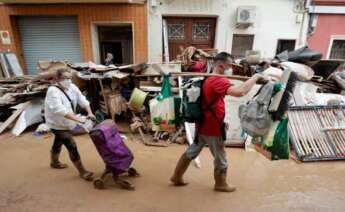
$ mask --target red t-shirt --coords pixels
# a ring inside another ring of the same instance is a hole
[[[205,81],[203,87],[203,101],[202,103],[204,111],[204,118],[203,123],[198,126],[199,133],[208,136],[221,136],[220,123],[222,123],[224,119],[225,115],[225,105],[224,98],[228,89],[231,85],[230,81],[226,78],[220,77],[208,77]],[[213,104],[210,108],[214,113],[219,121],[216,120],[214,115],[210,111],[205,109],[213,102]]]

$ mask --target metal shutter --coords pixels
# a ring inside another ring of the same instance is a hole
[[[79,34],[77,17],[24,17],[18,17],[18,22],[23,50],[25,60],[29,74],[37,74],[37,64],[38,60],[44,60],[48,59],[59,60],[69,60],[75,62],[81,62],[81,55]]]

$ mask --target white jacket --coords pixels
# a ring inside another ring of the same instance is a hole
[[[70,102],[63,92],[58,88],[54,86],[50,86],[48,89],[45,100],[45,117],[46,123],[51,129],[62,130],[68,130],[74,127],[76,123],[64,117],[67,113],[74,113],[72,108]],[[90,105],[86,98],[75,84],[71,84],[70,88],[65,92],[71,100],[75,108],[78,105],[83,108],[84,108]]]

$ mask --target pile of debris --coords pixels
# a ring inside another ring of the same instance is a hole
[[[288,104],[289,109],[286,116],[289,118],[288,126],[290,134],[289,137],[293,148],[299,160],[304,161],[330,160],[345,159],[343,154],[344,150],[345,132],[345,114],[342,112],[345,105],[345,73],[344,64],[345,60],[321,60],[322,56],[321,54],[312,50],[307,47],[304,47],[291,52],[284,52],[278,55],[274,59],[268,60],[262,60],[259,55],[255,57],[252,55],[237,62],[243,66],[237,66],[232,69],[234,73],[246,76],[250,76],[256,73],[260,73],[269,76],[278,81],[280,81],[286,70],[290,70],[297,74],[298,80],[291,95],[291,100]],[[274,144],[274,136],[280,130],[279,127],[281,123],[273,122],[270,127],[268,134],[261,138],[255,141],[259,143],[255,146],[257,150],[263,153],[271,159],[279,159],[279,156],[273,154]],[[289,152],[287,143],[280,147],[286,149],[282,152]],[[252,138],[248,139],[247,144],[249,145]],[[290,158],[287,154],[282,158]]]
[[[194,124],[186,122],[181,112],[181,103],[184,99],[183,78],[188,77],[204,77],[211,76],[213,59],[215,52],[209,53],[190,46],[182,52],[174,62],[168,63],[142,64],[134,64],[117,67],[113,65],[105,66],[96,64],[92,62],[84,63],[71,63],[63,61],[38,61],[39,74],[35,76],[27,76],[18,71],[19,62],[12,56],[0,55],[2,74],[5,78],[0,80],[0,101],[1,113],[0,118],[5,122],[0,125],[0,134],[16,120],[17,122],[12,129],[12,134],[19,135],[27,126],[43,122],[41,114],[45,93],[58,68],[68,68],[73,74],[73,81],[88,98],[99,122],[109,117],[117,122],[125,121],[132,133],[138,133],[144,145],[166,147],[171,142],[183,144],[187,142],[191,144],[194,139]],[[227,74],[234,84],[241,83],[256,73],[261,73],[284,85],[287,83],[284,76],[289,70],[297,74],[298,81],[292,94],[291,102],[288,102],[286,108],[291,107],[287,114],[290,120],[288,125],[291,132],[290,139],[299,159],[304,160],[312,160],[332,158],[342,158],[338,156],[330,157],[329,153],[322,157],[322,153],[339,152],[336,148],[320,150],[322,147],[343,145],[342,138],[345,138],[342,122],[338,122],[337,126],[331,126],[330,120],[334,121],[335,115],[327,118],[328,122],[323,121],[322,116],[320,123],[306,123],[302,126],[296,118],[295,111],[305,107],[318,114],[328,114],[321,111],[323,106],[327,111],[330,106],[338,108],[345,104],[344,90],[345,83],[344,60],[321,60],[322,55],[305,47],[292,52],[284,52],[271,59],[262,59],[259,51],[249,51],[246,57],[235,61],[232,65],[232,69]],[[226,98],[226,114],[225,121],[231,123],[227,136],[226,144],[230,146],[247,145],[254,140],[259,143],[260,150],[271,150],[273,143],[273,136],[281,120],[270,127],[270,135],[258,140],[252,138],[243,132],[238,115],[238,110],[241,104],[245,104],[260,89],[261,85],[256,85],[252,92],[248,96],[241,98]],[[307,130],[320,128],[321,132],[316,133]],[[309,137],[313,135],[324,136],[324,139]],[[9,61],[16,62],[18,65],[9,64]],[[296,131],[294,126],[299,126],[300,130]],[[331,143],[337,139],[339,143]]]

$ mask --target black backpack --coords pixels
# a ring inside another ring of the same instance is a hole
[[[210,111],[217,121],[221,130],[223,140],[226,140],[226,128],[224,122],[219,120],[212,109],[212,106],[216,103],[217,99],[215,99],[204,109],[202,104],[203,88],[204,83],[207,78],[199,77],[201,78],[190,78],[184,81],[182,88],[183,92],[182,105],[182,111],[183,117],[186,122],[195,123],[202,123],[204,119],[204,113],[206,110]]]
[[[203,118],[202,99],[202,90],[204,82],[207,78],[199,77],[197,78],[193,78],[185,79],[182,86],[183,93],[182,104],[182,111],[183,119],[187,122],[194,123],[198,123],[202,122]]]

